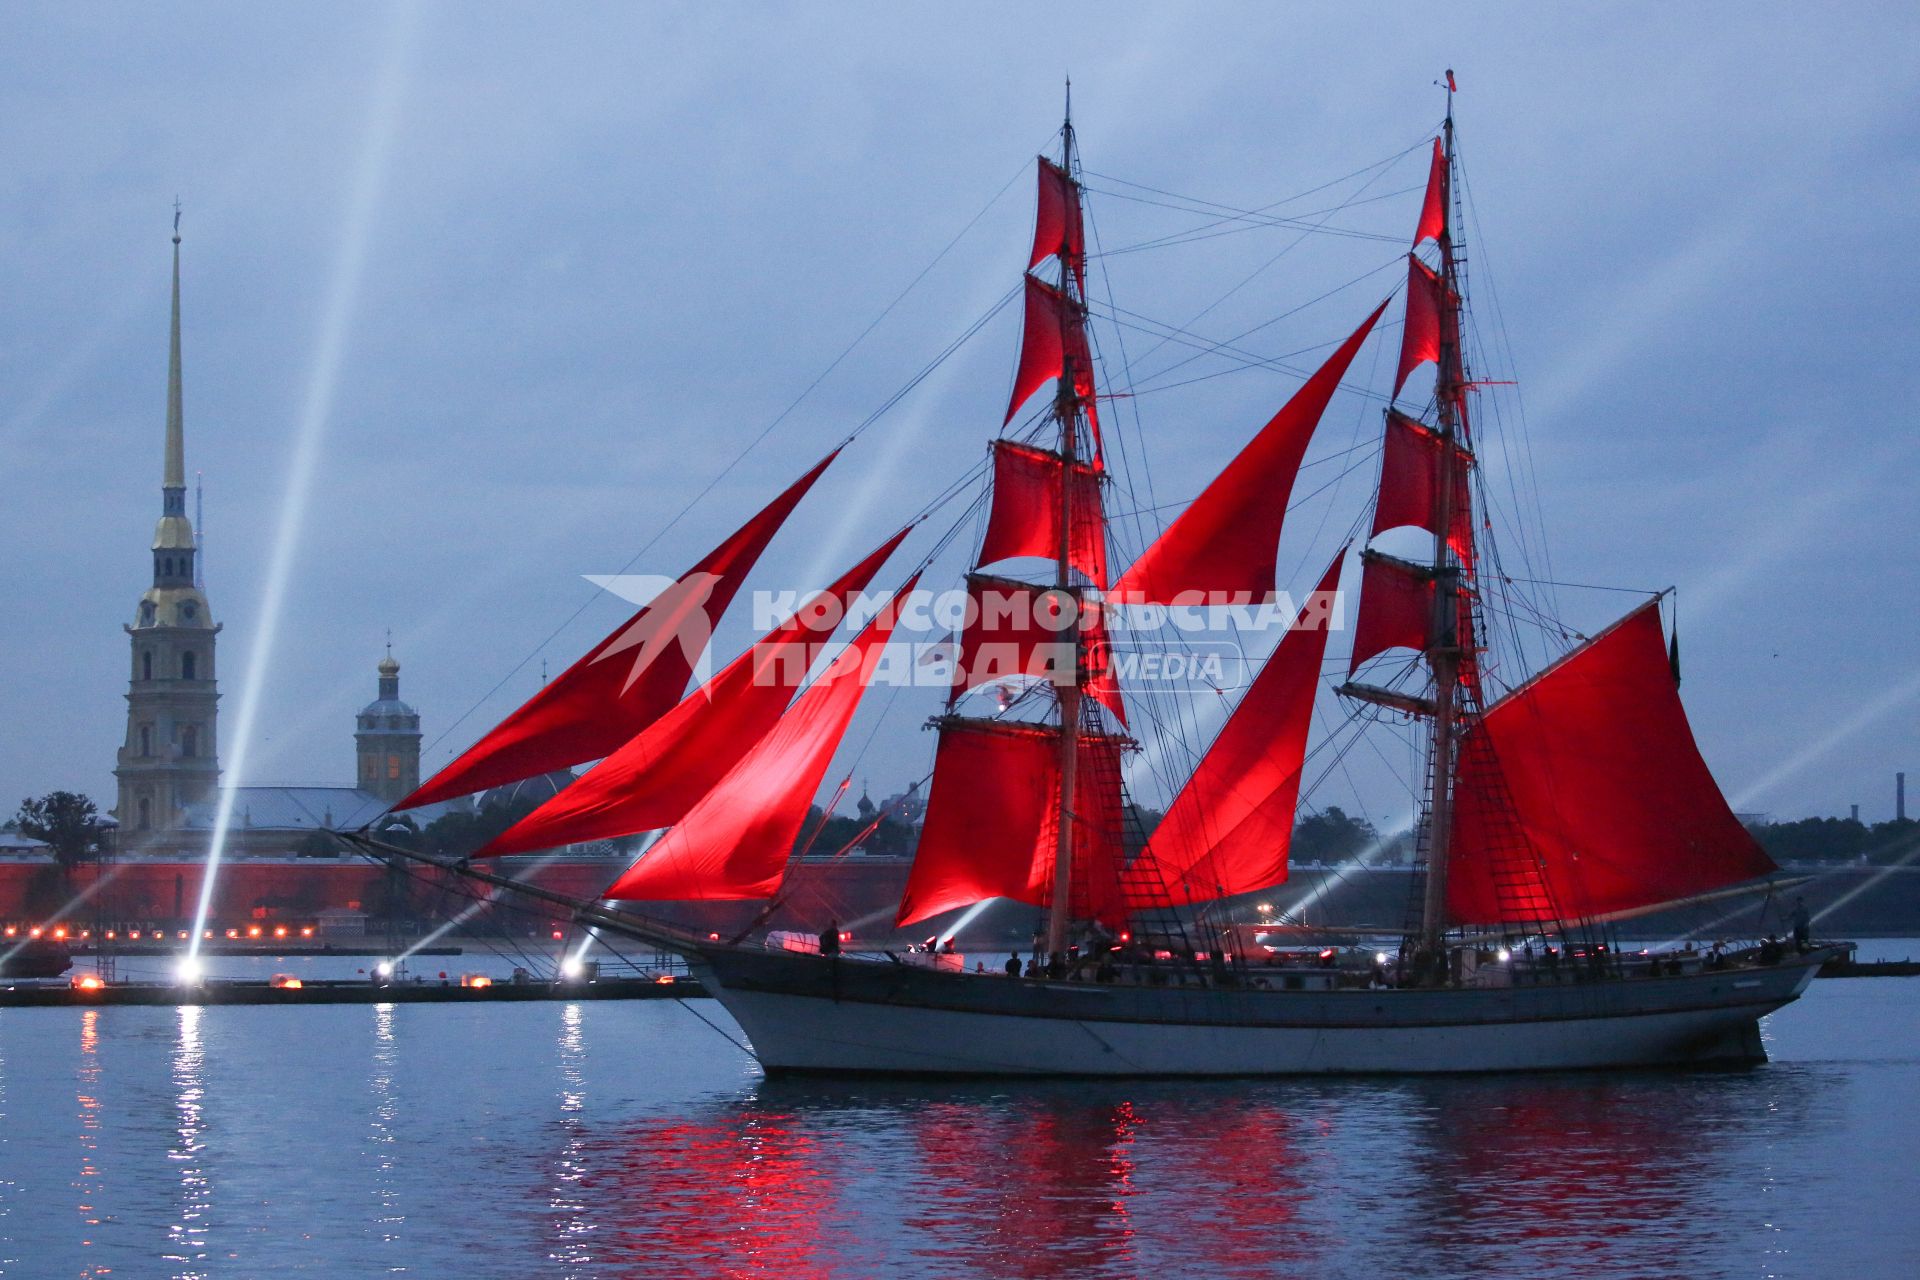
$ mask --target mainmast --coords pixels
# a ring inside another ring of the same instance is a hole
[[[1057,383],[1054,410],[1059,432],[1061,516],[1055,558],[1055,583],[1063,606],[1072,595],[1075,468],[1082,400],[1079,388],[1083,372],[1091,386],[1091,370],[1077,370],[1075,362],[1086,357],[1090,345],[1073,341],[1069,326],[1084,325],[1084,299],[1080,293],[1074,256],[1077,238],[1067,231],[1055,255],[1058,269],[1057,287],[1068,304],[1060,310],[1062,367]],[[1057,686],[1059,721],[1059,782],[1053,887],[1048,918],[1047,952],[1065,953],[1069,926],[1074,841],[1073,812],[1079,750],[1079,726],[1086,668],[1081,621],[1076,611],[1072,679]],[[1062,172],[1067,182],[1074,182],[1074,141],[1069,80],[1067,104],[1062,130]]]
[[[1430,719],[1430,776],[1428,854],[1421,916],[1420,951],[1438,974],[1445,974],[1443,936],[1445,929],[1460,679],[1463,658],[1474,642],[1471,634],[1462,634],[1461,567],[1449,548],[1456,518],[1454,503],[1465,491],[1456,470],[1461,466],[1462,400],[1468,383],[1461,353],[1460,298],[1453,235],[1451,174],[1454,162],[1453,75],[1449,69],[1443,140],[1447,197],[1442,200],[1439,251],[1440,346],[1435,394],[1440,442],[1438,452],[1437,517],[1434,526],[1431,568],[1434,582],[1432,640],[1426,654],[1433,684],[1433,710]]]

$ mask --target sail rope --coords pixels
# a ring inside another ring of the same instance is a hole
[[[724,463],[718,472],[671,515],[616,571],[623,575],[726,479],[739,465],[806,401],[874,332],[1031,169],[1025,161],[996,192],[815,378]],[[865,417],[842,442],[842,447],[862,435],[991,321],[1014,297],[1018,289],[1009,289],[932,360]],[[431,752],[571,627],[604,593],[596,590],[502,675],[500,679],[428,743],[425,750]]]

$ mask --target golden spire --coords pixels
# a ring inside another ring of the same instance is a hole
[[[184,515],[184,436],[182,382],[180,260],[180,204],[176,199],[174,213],[170,347],[165,454],[163,487],[167,515]]]

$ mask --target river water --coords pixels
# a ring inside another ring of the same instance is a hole
[[[1824,981],[1764,1026],[1772,1063],[1755,1071],[1219,1083],[908,1084],[767,1082],[728,1036],[738,1035],[712,1001],[383,1006],[51,1009],[0,1010],[0,1274],[23,1276],[621,1277],[718,1275],[960,1277],[1514,1276],[1871,1277],[1920,1275],[1920,978]]]

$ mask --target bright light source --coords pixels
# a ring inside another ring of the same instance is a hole
[[[560,964],[560,973],[563,978],[569,980],[577,980],[585,974],[585,963],[576,957],[569,957]]]
[[[203,939],[210,940],[215,936],[211,929],[203,931]]]
[[[301,929],[300,933],[302,938],[311,938],[315,932],[314,926],[306,926]]]
[[[42,935],[43,931],[40,927],[36,926],[30,929],[29,934],[30,938],[39,939]]]
[[[1262,914],[1270,914],[1274,911],[1271,903],[1260,903],[1257,909]]]
[[[239,935],[238,928],[229,928],[224,931],[227,939],[237,939]]]
[[[190,955],[182,958],[176,968],[176,980],[183,985],[194,985],[200,983],[204,977],[203,967],[197,958]]]
[[[1376,952],[1375,958],[1376,964],[1384,965],[1388,962],[1389,958],[1387,953],[1383,952]]]
[[[390,960],[380,960],[374,967],[375,974],[382,978],[390,978],[395,970],[395,964]]]
[[[291,974],[274,974],[270,980],[270,985],[276,989],[293,990],[303,989],[303,981],[298,977]]]
[[[275,938],[282,939],[288,937],[288,930],[285,925],[275,926],[273,933]]]
[[[461,976],[461,986],[474,989],[491,987],[492,979],[486,975],[471,974]]]
[[[1505,948],[1501,948],[1497,953],[1498,962],[1505,963],[1511,960],[1511,951]]]
[[[261,926],[257,925],[248,926],[247,933],[248,938],[259,938],[263,931]]]
[[[68,935],[68,930],[64,927],[57,927],[54,931],[53,935],[55,939],[65,939]]]
[[[654,980],[656,984],[668,985],[673,984],[676,980],[672,974],[661,974]]]

